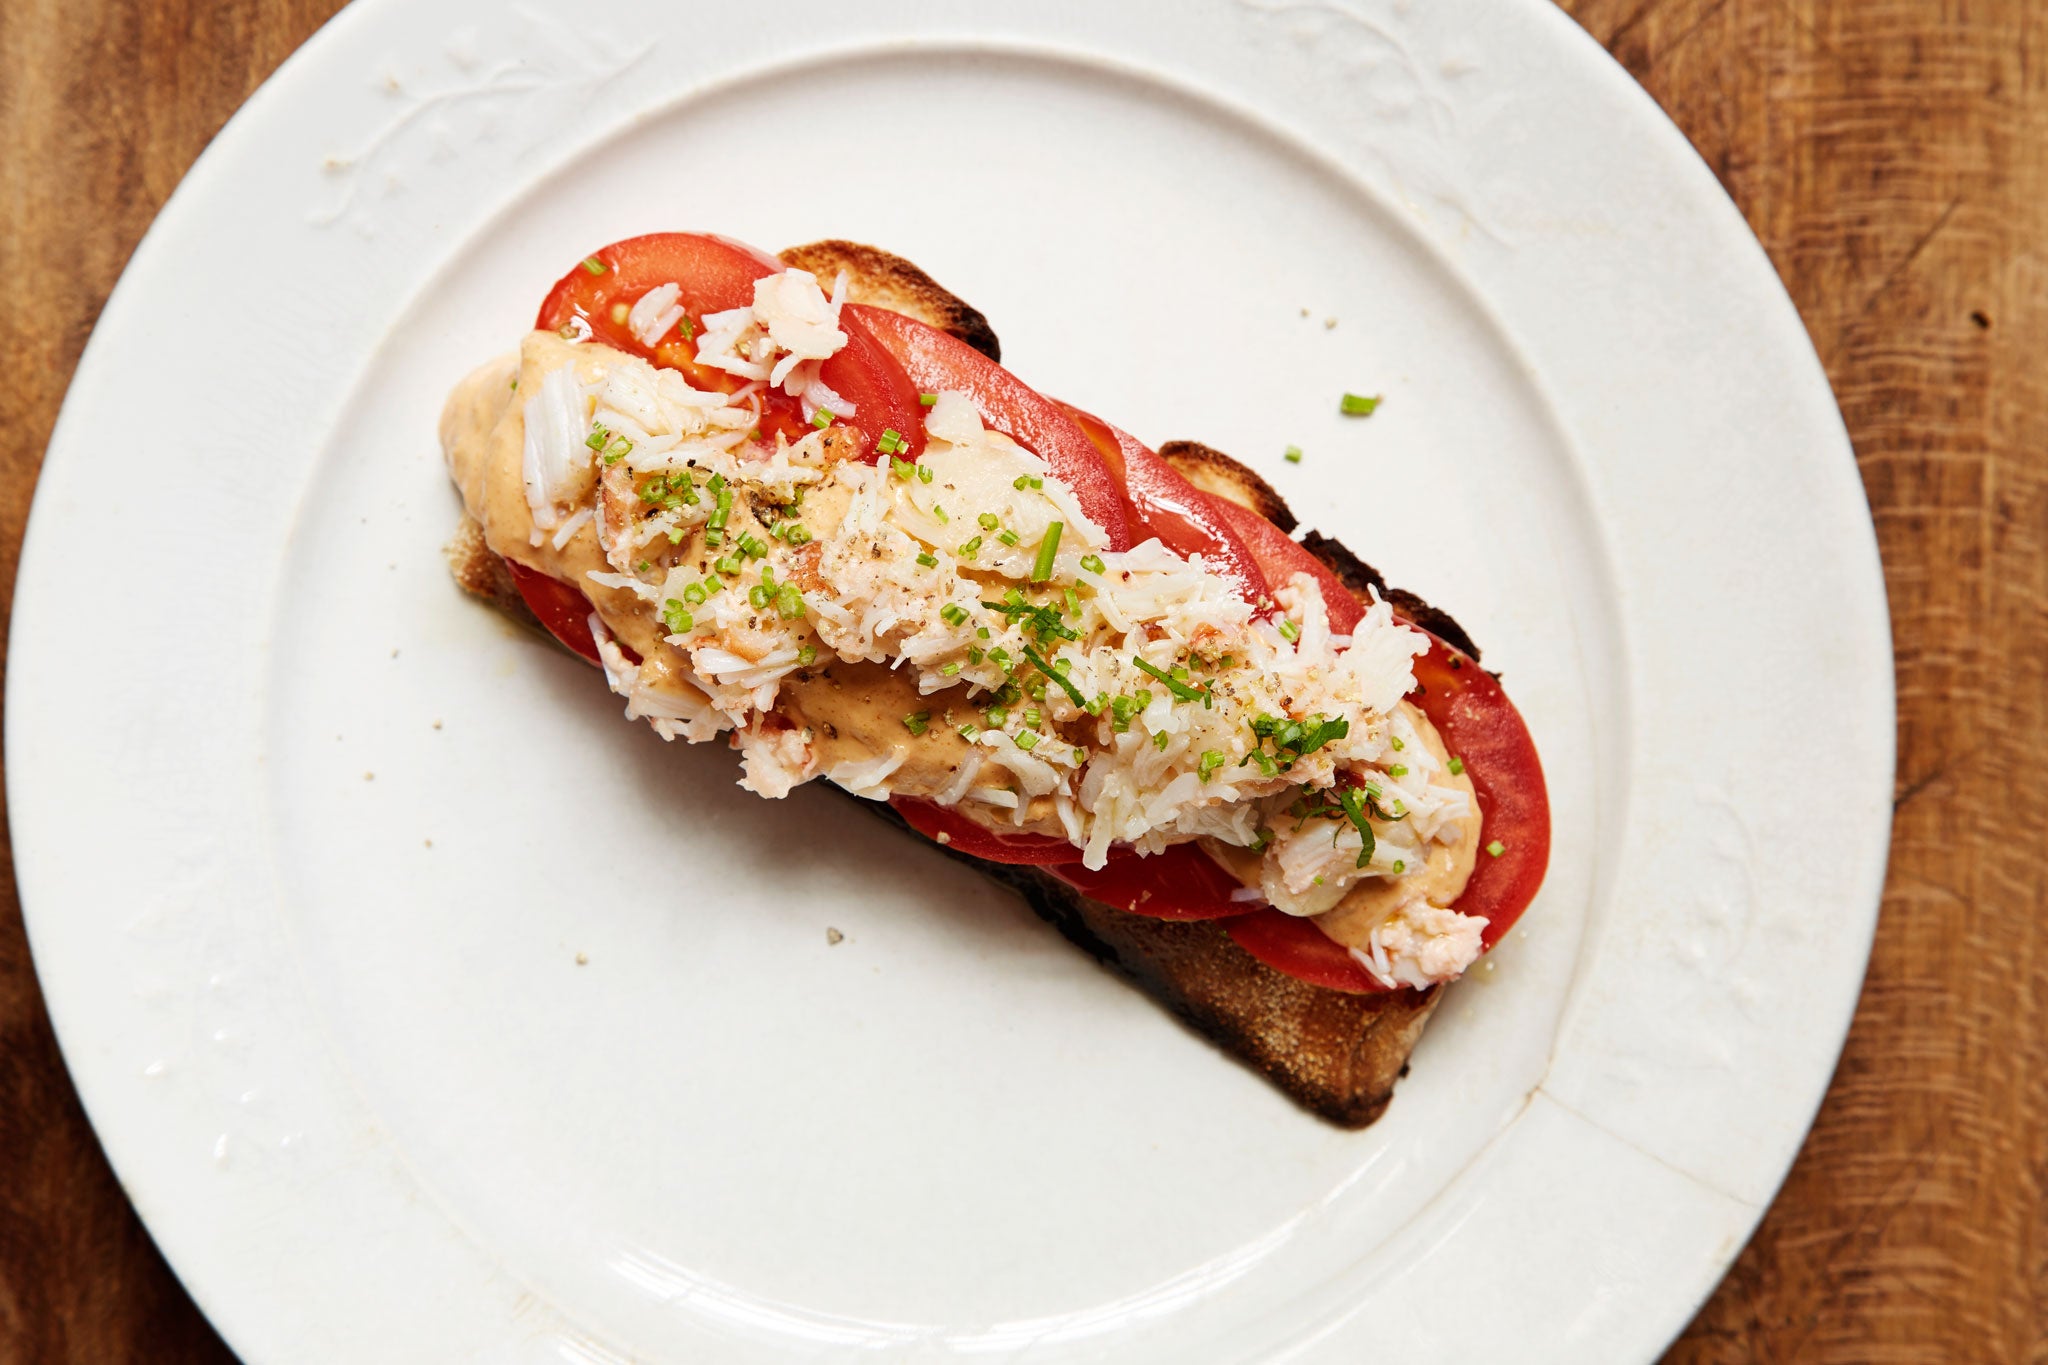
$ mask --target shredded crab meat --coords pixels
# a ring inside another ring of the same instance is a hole
[[[1482,936],[1488,922],[1485,917],[1467,915],[1417,899],[1400,905],[1371,930],[1366,947],[1350,949],[1351,956],[1380,982],[1391,987],[1424,987],[1460,976],[1483,951]]]

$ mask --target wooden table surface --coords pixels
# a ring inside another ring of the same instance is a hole
[[[2048,1027],[2048,383],[2048,4],[2038,0],[1572,0],[1566,6],[1669,110],[1748,217],[1803,315],[1844,410],[1882,547],[1897,646],[1899,772],[1890,874],[1870,974],[1845,1054],[1810,1139],[1757,1235],[1668,1358],[1688,1362],[2048,1360]],[[0,269],[17,298],[0,327],[0,580],[11,586],[36,470],[79,350],[132,248],[194,158],[255,86],[338,6],[328,0],[7,0],[0,7]],[[108,1170],[61,1066],[23,938],[9,865],[0,932],[0,1355],[9,1361],[194,1362],[232,1359],[160,1260]]]

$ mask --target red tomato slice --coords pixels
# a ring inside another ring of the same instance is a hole
[[[1413,663],[1419,689],[1407,697],[1433,722],[1448,751],[1460,759],[1477,792],[1482,818],[1478,863],[1454,908],[1462,913],[1488,917],[1481,941],[1489,949],[1510,930],[1538,891],[1547,869],[1551,830],[1546,786],[1533,738],[1498,681],[1463,653],[1431,635],[1431,650]],[[1503,850],[1496,856],[1488,851],[1496,842]]]
[[[1112,850],[1105,868],[1093,871],[1076,862],[1049,868],[1050,874],[1092,898],[1137,915],[1166,920],[1200,920],[1244,916],[1266,907],[1264,901],[1231,899],[1241,884],[1193,844],[1177,844],[1156,855],[1141,855],[1124,846]]]
[[[1321,588],[1332,633],[1348,634],[1356,625],[1364,610],[1332,570],[1266,518],[1227,500],[1207,494],[1208,501],[1246,545],[1270,584],[1280,586],[1296,573],[1309,573]]]
[[[593,609],[588,599],[574,587],[506,558],[505,563],[522,598],[543,626],[559,641],[574,652],[601,666],[601,657],[587,620]]]
[[[1267,966],[1315,986],[1351,993],[1377,993],[1392,990],[1357,963],[1346,948],[1334,941],[1309,919],[1290,915],[1268,906],[1259,913],[1232,920],[1226,927],[1233,941]]]
[[[1230,582],[1242,598],[1256,606],[1270,598],[1267,580],[1252,552],[1211,501],[1153,451],[1128,433],[1063,402],[1061,406],[1093,441],[1114,473],[1120,476],[1132,516],[1134,539],[1140,526],[1183,557],[1201,553],[1210,569]]]
[[[696,363],[695,344],[677,331],[651,348],[642,344],[626,323],[629,310],[648,290],[672,281],[680,287],[678,299],[694,329],[706,314],[744,306],[752,303],[754,281],[784,268],[774,257],[727,239],[702,234],[658,233],[623,240],[602,248],[566,274],[544,300],[535,326],[554,330],[582,317],[596,340],[684,373],[696,387],[729,393],[741,385],[738,377]],[[866,328],[841,313],[848,344],[821,366],[821,379],[855,408],[851,415],[838,414],[867,437],[870,461],[880,457],[876,447],[885,431],[894,430],[907,446],[898,453],[913,460],[923,447],[923,423],[917,388]],[[796,402],[778,391],[767,397],[762,428],[795,438],[808,429]]]
[[[999,864],[1054,864],[1079,861],[1082,852],[1066,840],[1031,833],[1003,834],[991,831],[949,808],[920,799],[900,796],[891,797],[891,805],[915,830],[957,852]]]
[[[1031,389],[1000,365],[950,335],[904,315],[865,305],[849,305],[844,312],[869,329],[921,391],[953,390],[968,393],[988,425],[1007,434],[1045,461],[1051,473],[1073,488],[1082,510],[1106,532],[1109,550],[1122,551],[1131,546],[1122,492],[1095,445],[1058,404]]]

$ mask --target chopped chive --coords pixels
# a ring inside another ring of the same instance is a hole
[[[1358,831],[1361,839],[1361,849],[1355,866],[1361,868],[1368,866],[1376,847],[1376,840],[1363,808],[1363,801],[1358,790],[1354,788],[1346,788],[1337,792],[1336,797],[1344,814]]]
[[[1493,840],[1486,845],[1486,850],[1489,855],[1496,858],[1500,857],[1505,851],[1505,846],[1500,840]]]
[[[684,339],[689,340],[694,339],[695,328],[686,315],[678,321],[677,325]]]
[[[1046,528],[1028,581],[1043,582],[1051,577],[1058,548],[1063,533],[1063,523],[1059,521],[1050,521]]]
[[[1403,765],[1392,765],[1387,770],[1390,776],[1397,779],[1406,775],[1408,771],[1407,767]]]
[[[1397,735],[1390,737],[1391,747],[1397,752],[1402,751],[1405,747],[1404,743]]]
[[[984,512],[978,516],[977,521],[980,527],[985,531],[994,532],[1000,524],[1000,520],[995,514]]]
[[[1283,618],[1278,630],[1283,640],[1291,644],[1297,642],[1300,637],[1300,627],[1289,618]]]
[[[986,719],[991,727],[1000,727],[1007,723],[1008,715],[1006,708],[999,706],[992,706],[986,712]]]
[[[584,270],[593,276],[600,276],[606,273],[607,268],[604,262],[593,255],[584,259],[580,264]]]
[[[962,543],[958,548],[956,552],[959,557],[973,559],[977,557],[982,547],[982,538],[978,535]]]
[[[915,466],[916,475],[920,482],[929,485],[934,481],[935,473],[929,466],[920,463]]]
[[[1042,723],[1042,713],[1038,707],[1033,706],[1026,709],[1023,714],[1024,723],[1029,727],[1036,728]]]
[[[735,576],[741,572],[741,563],[739,557],[733,554],[728,554],[721,557],[714,562],[714,568],[722,574],[729,576]]]
[[[702,605],[708,596],[702,583],[693,583],[686,586],[682,591],[683,600],[690,605]]]
[[[806,643],[798,650],[797,661],[800,666],[808,666],[815,662],[817,657],[817,651],[813,645]]]
[[[680,634],[693,628],[693,618],[683,602],[677,599],[671,598],[666,601],[661,612],[661,619],[671,634]]]
[[[1405,861],[1397,859],[1392,863],[1392,870],[1394,874],[1399,875],[1405,873]]]
[[[935,393],[921,393],[919,399],[921,406],[929,407],[934,406],[938,400],[938,395]]]
[[[970,665],[980,665],[986,656],[984,651],[979,646],[969,646],[968,657]]]
[[[829,410],[818,408],[811,419],[811,426],[821,430],[830,426],[834,420],[834,416]]]
[[[1201,782],[1207,783],[1217,769],[1221,767],[1226,760],[1226,756],[1221,750],[1206,750],[1201,754],[1198,765],[1198,775]]]
[[[778,591],[775,598],[776,607],[779,615],[788,620],[794,620],[803,618],[805,608],[801,593],[794,585],[785,584]]]
[[[1082,703],[1083,708],[1088,714],[1099,716],[1109,706],[1110,700],[1107,693],[1099,693],[1094,699]]]
[[[1371,416],[1382,401],[1380,396],[1364,396],[1347,392],[1342,398],[1340,408],[1343,414],[1349,416]]]
[[[921,552],[916,556],[916,561],[919,565],[929,568],[937,566],[938,560],[928,552]]]
[[[1205,701],[1208,695],[1205,690],[1196,688],[1151,664],[1140,656],[1134,655],[1131,662],[1140,670],[1164,684],[1169,692],[1178,699],[1184,701]]]
[[[908,447],[908,443],[899,432],[892,428],[887,428],[883,432],[878,440],[878,450],[885,454],[893,454]]]
[[[968,618],[968,611],[956,603],[947,603],[940,609],[940,617],[948,624],[956,627],[964,623]]]
[[[1026,491],[1030,486],[1030,477],[1027,475],[1019,475],[1013,482],[1013,488],[1019,491]]]
[[[1447,768],[1452,775],[1461,775],[1464,770],[1464,765],[1460,757],[1453,755],[1448,758]]]
[[[1028,752],[1036,747],[1040,740],[1040,736],[1033,731],[1025,731],[1015,737],[1016,746],[1021,750]]]
[[[890,460],[890,467],[892,475],[897,478],[906,481],[913,477],[915,467],[911,462],[892,456]]]
[[[1288,463],[1295,464],[1301,463],[1303,456],[1303,451],[1297,446],[1290,445],[1286,449],[1283,457]]]
[[[927,710],[905,715],[902,719],[902,724],[915,736],[922,736],[928,730],[931,713]]]
[[[749,590],[748,599],[751,606],[757,609],[764,609],[769,606],[772,596],[771,590],[763,585],[756,585]]]
[[[989,628],[985,626],[977,627],[976,634],[978,639],[986,640],[992,637]]]
[[[1004,530],[998,536],[999,541],[1007,547],[1013,547],[1018,544],[1020,537],[1014,531]]]
[[[934,503],[933,508],[934,514],[937,520],[943,525],[950,524],[950,518],[941,505]]]
[[[942,676],[951,677],[956,676],[961,672],[962,666],[958,661],[953,661],[941,666],[938,671]]]
[[[1086,756],[1087,752],[1085,748],[1080,746],[1075,746],[1072,751],[1072,760],[1078,766],[1086,763]]]
[[[1081,613],[1080,603],[1077,591],[1069,585],[1064,591],[1063,598],[1068,616],[1078,618]]]
[[[784,537],[786,543],[794,547],[800,547],[811,542],[813,538],[812,533],[806,528],[800,525],[792,525]]]
[[[1169,737],[1166,732],[1162,731],[1153,734],[1153,742],[1156,750],[1163,752],[1168,747]]]
[[[1273,759],[1261,750],[1253,750],[1240,760],[1238,767],[1254,764],[1260,769],[1262,776],[1269,778],[1278,775],[1279,767]]]
[[[1090,553],[1082,557],[1079,562],[1082,569],[1099,575],[1105,572],[1106,564],[1100,556]]]
[[[958,732],[962,738],[971,741],[975,739],[981,732],[979,728],[970,722],[958,726]]]

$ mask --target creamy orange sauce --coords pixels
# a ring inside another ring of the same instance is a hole
[[[1462,894],[1476,864],[1481,820],[1465,820],[1460,840],[1454,844],[1431,842],[1427,866],[1398,877],[1370,876],[1353,885],[1333,909],[1311,918],[1330,938],[1348,947],[1364,947],[1373,928],[1399,906],[1420,898],[1437,907],[1451,907]],[[1208,854],[1248,888],[1261,886],[1261,856],[1249,850],[1206,839],[1200,842]],[[1404,700],[1399,706],[1440,766],[1446,763],[1449,756],[1435,727],[1420,710]],[[1475,813],[1480,806],[1468,774],[1454,774],[1442,766],[1432,777],[1432,785],[1466,792]]]
[[[632,591],[591,582],[589,573],[612,573],[593,522],[584,524],[557,550],[548,531],[537,534],[524,483],[524,396],[536,393],[547,372],[571,364],[586,383],[624,354],[595,343],[573,343],[539,331],[528,338],[518,358],[507,357],[475,371],[456,387],[443,411],[440,434],[453,479],[492,552],[582,590],[611,634],[642,657],[643,677],[661,690],[701,697],[686,653],[669,643],[655,608]],[[889,778],[891,789],[908,796],[934,796],[952,784],[972,748],[957,728],[978,718],[975,710],[943,696],[921,696],[912,677],[879,663],[843,661],[823,653],[819,666],[790,673],[782,685],[777,712],[806,734],[820,770],[900,752],[906,760]],[[818,486],[807,494],[803,520],[822,539],[844,519],[849,494],[838,486]],[[662,563],[681,565],[708,579],[717,554],[696,534],[674,549],[661,543]],[[728,544],[750,534],[765,537],[770,528],[743,497],[730,513]],[[1060,834],[1051,799],[1043,797],[1029,804],[1023,830]],[[992,764],[984,766],[981,785],[1008,787],[1007,774]],[[926,733],[913,736],[903,717],[929,711]],[[859,436],[848,429],[840,438],[855,446]]]

